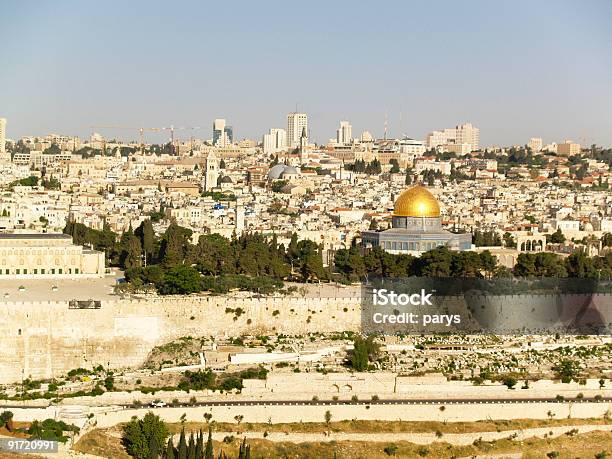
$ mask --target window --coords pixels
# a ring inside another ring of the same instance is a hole
[[[61,268],[59,268],[58,272],[60,273],[58,274],[63,274],[63,269]]]
[[[45,270],[43,267],[41,270],[41,274],[45,274]]]
[[[51,270],[51,274],[55,274],[55,268],[52,268]]]
[[[38,274],[38,269],[36,268],[34,268],[33,272],[34,274]]]
[[[20,275],[18,274],[20,274],[20,270],[18,267],[16,270],[16,274]]]

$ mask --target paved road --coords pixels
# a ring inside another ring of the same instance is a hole
[[[366,405],[460,405],[483,404],[523,404],[546,403],[612,403],[612,397],[604,397],[602,398],[584,398],[580,399],[572,398],[563,399],[551,398],[511,398],[477,399],[470,398],[458,399],[381,399],[377,400],[365,399],[355,401],[349,400],[236,400],[221,400],[199,401],[193,404],[189,403],[184,403],[173,405],[169,404],[165,407],[188,407],[211,406],[309,406]],[[45,408],[40,406],[14,405],[6,405],[0,404],[0,408]],[[145,404],[140,405],[134,404],[116,404],[112,405],[132,409],[150,406]]]
[[[303,406],[307,405],[316,406],[351,405],[428,405],[498,404],[519,403],[582,403],[586,402],[605,403],[612,402],[612,397],[597,399],[591,398],[559,400],[555,398],[526,398],[484,399],[424,399],[420,400],[416,399],[382,399],[376,400],[366,399],[354,401],[350,400],[252,400],[238,401],[240,400],[219,401],[199,401],[194,404],[185,404],[175,405],[180,407],[203,406],[254,406],[259,405],[280,406]],[[127,408],[135,408],[139,406],[128,403],[127,405],[119,405]]]

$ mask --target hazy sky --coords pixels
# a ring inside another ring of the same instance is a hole
[[[213,118],[225,117],[238,138],[259,138],[269,127],[286,127],[286,114],[296,108],[309,114],[312,139],[322,143],[333,136],[341,118],[351,121],[355,137],[365,129],[381,137],[386,112],[391,136],[405,134],[422,140],[428,131],[469,121],[481,128],[482,145],[526,143],[529,137],[542,136],[545,142],[571,140],[612,146],[612,1],[384,1],[378,2],[334,1],[280,2],[265,1],[165,2],[143,1],[3,1],[0,8],[0,117],[8,117],[8,138],[54,133],[90,135],[90,125],[163,126],[203,126],[196,136],[209,138]],[[107,135],[137,140],[137,133],[101,130]]]

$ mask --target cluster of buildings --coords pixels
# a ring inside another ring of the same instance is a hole
[[[201,234],[217,233],[227,237],[247,231],[277,235],[279,242],[288,244],[292,233],[322,245],[325,263],[329,263],[338,249],[349,247],[355,237],[366,247],[379,246],[393,253],[420,253],[442,244],[456,250],[473,250],[470,233],[488,231],[501,236],[510,232],[518,247],[499,248],[513,253],[498,255],[510,265],[520,250],[544,250],[543,236],[559,230],[566,236],[566,242],[553,248],[565,254],[586,238],[600,240],[606,232],[612,232],[612,199],[606,189],[592,185],[609,182],[610,174],[607,164],[588,159],[586,178],[574,180],[565,150],[572,151],[572,143],[556,145],[561,152],[554,162],[541,167],[514,166],[500,172],[496,159],[479,154],[479,131],[469,123],[429,134],[425,143],[414,139],[375,139],[368,131],[354,139],[350,123],[342,120],[335,139],[324,145],[309,144],[308,117],[303,113],[289,113],[286,129],[271,129],[260,144],[250,141],[235,142],[233,128],[223,119],[215,119],[211,141],[176,142],[178,154],[154,153],[133,143],[109,142],[99,135],[86,140],[57,135],[20,139],[29,148],[8,150],[0,164],[0,231],[7,233],[60,233],[69,220],[98,230],[106,226],[119,233],[162,211],[164,218],[155,222],[155,230],[162,233],[171,220],[193,230],[194,243]],[[381,173],[364,173],[350,167],[357,161],[369,162],[379,160]],[[452,150],[454,144],[470,152],[444,161],[435,152]],[[425,187],[410,188],[407,183],[423,182],[423,174],[430,173]],[[542,150],[540,138],[528,141],[533,151]],[[453,170],[470,179],[463,181],[450,180]],[[99,144],[104,147],[104,152],[79,149]],[[559,180],[574,181],[575,188],[558,185]],[[600,243],[588,247],[593,252],[604,250]],[[38,179],[36,184],[22,181],[33,175]],[[0,121],[0,134],[4,135],[6,121]]]

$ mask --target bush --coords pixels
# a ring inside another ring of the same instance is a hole
[[[398,450],[398,446],[394,444],[392,444],[387,446],[382,450],[389,456],[394,456]]]
[[[79,428],[73,425],[69,425],[62,421],[56,421],[50,418],[40,422],[36,420],[32,422],[27,432],[30,434],[30,438],[35,439],[58,441],[64,443],[68,440],[68,437],[64,435],[64,432],[72,432],[77,433],[79,432]]]
[[[13,414],[11,411],[3,411],[0,415],[0,428],[5,427],[6,427],[9,432],[13,431],[13,426],[12,422]]]

